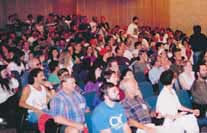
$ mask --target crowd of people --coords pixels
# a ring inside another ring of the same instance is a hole
[[[196,24],[193,28],[194,33],[190,36],[179,30],[174,31],[169,28],[165,28],[145,26],[139,26],[139,18],[135,16],[127,27],[118,25],[111,26],[104,16],[99,17],[93,16],[90,21],[87,16],[72,15],[70,16],[61,16],[52,13],[47,16],[40,15],[35,18],[30,13],[25,21],[18,18],[17,13],[8,17],[8,23],[3,30],[0,31],[0,117],[9,123],[11,119],[17,116],[16,112],[17,108],[24,108],[28,111],[27,121],[38,124],[40,132],[44,133],[48,132],[45,126],[46,121],[52,119],[56,123],[61,125],[60,130],[61,133],[76,133],[87,130],[85,114],[91,112],[93,117],[91,117],[93,132],[114,133],[119,133],[123,132],[130,133],[164,133],[168,132],[177,133],[199,133],[198,117],[206,117],[207,105],[207,84],[206,80],[207,76],[207,38],[201,31],[201,27]],[[154,110],[147,104],[139,87],[140,82],[149,82],[153,87],[154,95],[158,96],[156,107]],[[193,109],[185,107],[181,104],[176,93],[177,90],[185,90],[192,97]],[[92,103],[93,107],[91,109],[87,104],[87,100],[83,95],[91,92],[95,93]],[[161,83],[163,88],[159,89]]]

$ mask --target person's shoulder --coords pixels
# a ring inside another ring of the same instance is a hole
[[[117,103],[116,102],[115,107],[117,110],[122,110],[123,109],[123,105],[121,103]]]
[[[158,94],[158,98],[165,96],[167,92],[165,88],[163,86],[162,91],[161,89],[159,96]]]
[[[62,89],[60,90],[55,94],[54,98],[60,98],[64,97],[65,94],[63,90]]]
[[[105,108],[103,104],[103,103],[102,101],[99,105],[98,104],[94,110],[93,109],[92,118],[96,119],[94,118],[102,116],[106,113],[102,113],[105,112]]]

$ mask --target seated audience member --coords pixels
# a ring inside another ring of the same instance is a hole
[[[198,107],[200,109],[201,113],[201,117],[204,117],[207,110],[207,97],[206,99],[207,93],[207,81],[206,83],[207,75],[207,69],[205,65],[203,64],[202,64],[198,66],[196,72],[196,78],[191,88],[191,92],[193,101],[195,103],[195,107]]]
[[[95,92],[93,91],[98,92],[99,88],[101,84],[100,78],[101,78],[102,69],[98,67],[96,68],[94,68],[92,69],[90,74],[89,75],[89,80],[84,87],[84,92]]]
[[[40,127],[39,124],[40,123],[42,123],[41,119],[44,117],[48,120],[50,119],[54,119],[55,122],[59,124],[70,126],[72,122],[63,116],[59,115],[53,115],[54,113],[49,110],[48,111],[47,105],[49,101],[54,95],[54,91],[51,91],[46,88],[51,88],[52,86],[49,82],[45,81],[45,79],[43,71],[39,68],[35,68],[30,72],[28,85],[24,88],[19,102],[19,106],[24,108],[28,110],[28,115],[26,119],[30,122],[32,123],[36,123],[38,122],[38,126],[40,131],[43,132],[45,131],[45,127],[41,125]],[[46,122],[43,118],[43,123]],[[68,133],[70,132],[66,132],[64,133]]]
[[[190,61],[185,61],[184,68],[183,66],[184,70],[179,76],[178,79],[180,84],[182,88],[182,89],[186,90],[190,90],[193,83],[195,79],[195,74],[192,69],[192,65]]]
[[[52,47],[49,52],[48,55],[48,59],[49,57],[48,62],[49,63],[53,61],[59,61],[59,56],[60,54],[57,48],[53,47]]]
[[[65,80],[63,79],[67,78],[71,76],[68,69],[66,68],[62,68],[58,70],[57,74],[60,81]]]
[[[28,64],[29,68],[29,69],[25,71],[21,77],[22,88],[24,88],[28,83],[28,77],[31,70],[35,68],[41,68],[42,69],[43,68],[40,61],[39,60],[39,59],[34,57],[33,59],[32,57],[31,61],[30,59]]]
[[[96,67],[100,67],[105,69],[107,67],[107,63],[108,59],[112,56],[112,51],[109,47],[105,47],[105,48],[101,50],[99,54],[101,55],[95,60],[94,65]]]
[[[172,63],[171,62],[168,58],[167,52],[165,50],[161,49],[158,51],[158,60],[160,61],[161,65],[165,70],[169,69]]]
[[[56,88],[60,83],[60,79],[58,77],[57,73],[59,70],[59,62],[57,61],[51,61],[49,64],[49,68],[51,73],[48,78],[48,81],[54,85],[55,86],[55,90]]]
[[[160,80],[161,82],[164,86],[158,97],[158,98],[156,106],[156,112],[159,112],[161,116],[165,118],[164,121],[163,126],[168,127],[173,127],[174,129],[181,128],[185,131],[189,133],[198,133],[199,131],[199,129],[196,117],[194,116],[199,116],[200,113],[198,109],[193,110],[182,106],[178,98],[174,89],[173,88],[174,79],[174,75],[173,71],[169,70],[165,70],[161,75]]]
[[[11,62],[9,62],[8,66],[7,66],[10,72],[11,70],[11,72],[14,71],[18,72],[19,75],[23,75],[21,74],[25,71],[24,60],[24,54],[25,56],[24,52],[16,48],[16,49],[13,50],[13,53],[14,55]],[[14,51],[15,50],[17,51]]]
[[[86,47],[86,49],[85,54],[83,60],[89,60],[91,67],[93,65],[97,57],[96,54],[97,56],[95,48],[91,46],[90,46]]]
[[[58,72],[57,74],[59,79],[60,79],[60,82],[70,77],[71,77],[71,76],[67,68],[61,68]],[[77,91],[82,94],[83,92],[83,91],[77,84],[75,88],[76,90]],[[56,91],[59,91],[61,89],[61,85],[59,83],[59,86],[58,86]]]
[[[136,57],[134,58],[138,57],[139,53],[139,52],[142,48],[142,43],[140,42],[135,42],[134,45],[134,50],[132,52],[133,57]]]
[[[119,78],[117,75],[118,74],[113,71],[108,70],[110,71],[105,71],[103,74],[103,78],[104,82],[108,82],[114,84],[116,86],[118,86]],[[100,94],[98,92],[94,99],[93,103],[94,107],[98,105],[101,101],[101,100],[98,95]],[[120,101],[124,99],[125,95],[123,91],[119,88],[118,87],[119,95],[119,99]]]
[[[72,59],[72,55],[67,51],[63,51],[60,55],[60,60],[59,58],[60,65],[59,63],[60,68],[64,68],[68,69],[69,73],[72,74],[72,68],[74,64]]]
[[[119,92],[117,87],[111,83],[103,83],[103,84],[100,89],[100,95],[102,100],[103,98],[103,102],[100,103],[95,109],[92,116],[93,131],[96,132],[106,132],[117,133],[119,132],[130,133],[131,131],[127,123],[127,119],[125,115],[123,107],[118,103],[117,104],[117,100],[119,100]]]
[[[16,95],[15,95],[17,90],[19,86],[18,82],[15,78],[11,77],[11,74],[7,68],[7,65],[0,65],[0,118],[5,118],[6,120],[7,121],[10,115],[11,116],[12,111],[16,110],[18,104],[17,103],[18,99]]]
[[[132,132],[141,132],[141,131],[145,133],[151,132],[156,133],[164,133],[169,132],[172,130],[169,128],[165,128],[161,126],[155,126],[156,123],[157,124],[161,124],[156,121],[156,113],[149,108],[147,103],[138,95],[140,95],[138,89],[136,81],[131,79],[124,79],[120,84],[120,89],[121,87],[124,91],[126,96],[124,100],[120,101],[123,106],[125,110],[126,115],[128,120],[128,123],[132,130]],[[173,130],[173,132],[178,132],[174,130]],[[155,122],[155,124],[154,123],[151,122]],[[178,130],[179,132],[179,129]]]
[[[121,43],[119,43],[119,44],[115,49],[115,57],[114,57],[117,61],[119,66],[120,65],[127,65],[125,66],[129,65],[129,61],[130,61],[128,58],[132,59],[131,58],[133,57],[129,57],[130,56],[132,55],[128,55],[124,54],[126,53],[126,46],[124,42]],[[127,56],[129,56],[128,57],[124,57]]]
[[[142,94],[139,88],[138,82],[137,82],[131,69],[128,69],[124,70],[121,76],[121,79],[120,84],[124,82],[126,82],[124,81],[129,79],[130,80],[134,80],[136,82],[137,90],[139,93],[139,97],[142,98],[143,98]],[[124,90],[120,87],[122,86],[119,86],[121,90]]]
[[[52,116],[61,116],[67,119],[71,123],[68,125],[63,125],[61,128],[61,133],[65,133],[63,132],[70,133],[77,133],[81,131],[85,128],[84,121],[85,123],[85,112],[88,112],[89,110],[87,107],[86,102],[83,96],[75,90],[76,85],[75,80],[73,77],[69,77],[61,81],[61,89],[53,98],[50,103],[50,109],[49,111]]]
[[[118,77],[119,79],[121,75],[121,74],[118,61],[116,60],[118,59],[114,59],[113,57],[111,58],[110,58],[108,63],[107,64],[106,71],[114,71]],[[116,82],[116,84],[117,84],[117,83]]]
[[[156,92],[156,94],[159,90],[159,81],[161,73],[165,70],[164,69],[161,65],[160,60],[156,59],[155,59],[151,61],[152,68],[149,72],[148,74],[149,78],[149,79],[151,82],[153,86],[154,92]]]
[[[146,51],[144,50],[140,50],[139,52],[138,61],[135,62],[133,66],[133,70],[135,74],[136,73],[141,72],[146,74],[147,73],[149,69],[148,62],[148,56]]]
[[[179,74],[183,72],[183,65],[184,61],[181,55],[181,49],[177,49],[179,48],[175,49],[175,51],[173,53],[173,62],[170,67],[171,70],[178,76],[179,76]]]
[[[28,121],[35,122],[37,122],[38,118],[38,116],[42,113],[43,109],[47,109],[47,104],[48,102],[54,94],[54,91],[51,91],[47,89],[48,87],[51,88],[52,86],[51,84],[45,81],[45,77],[43,72],[40,68],[36,68],[32,70],[31,71],[28,78],[28,83],[23,90],[21,97],[20,96],[19,106],[24,108],[28,109]],[[34,120],[30,120],[31,116],[36,116],[36,119]]]

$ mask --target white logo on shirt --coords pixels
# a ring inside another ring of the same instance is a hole
[[[114,129],[118,129],[122,127],[123,125],[122,118],[122,114],[118,115],[120,116],[114,116],[110,117],[109,122],[110,126]]]

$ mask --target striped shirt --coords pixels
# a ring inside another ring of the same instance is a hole
[[[149,108],[147,104],[146,104],[144,100],[138,97],[132,99],[126,98],[125,99],[121,101],[122,106],[123,105],[127,118],[128,119],[133,119],[143,124],[146,124],[151,123],[151,118],[149,112]]]
[[[60,90],[52,100],[50,103],[50,109],[49,114],[51,114],[53,116],[61,115],[69,120],[76,122],[84,123],[85,121],[85,111],[87,107],[86,108],[86,103],[85,99],[82,95],[75,91],[70,94],[70,95],[64,92],[64,90]]]

